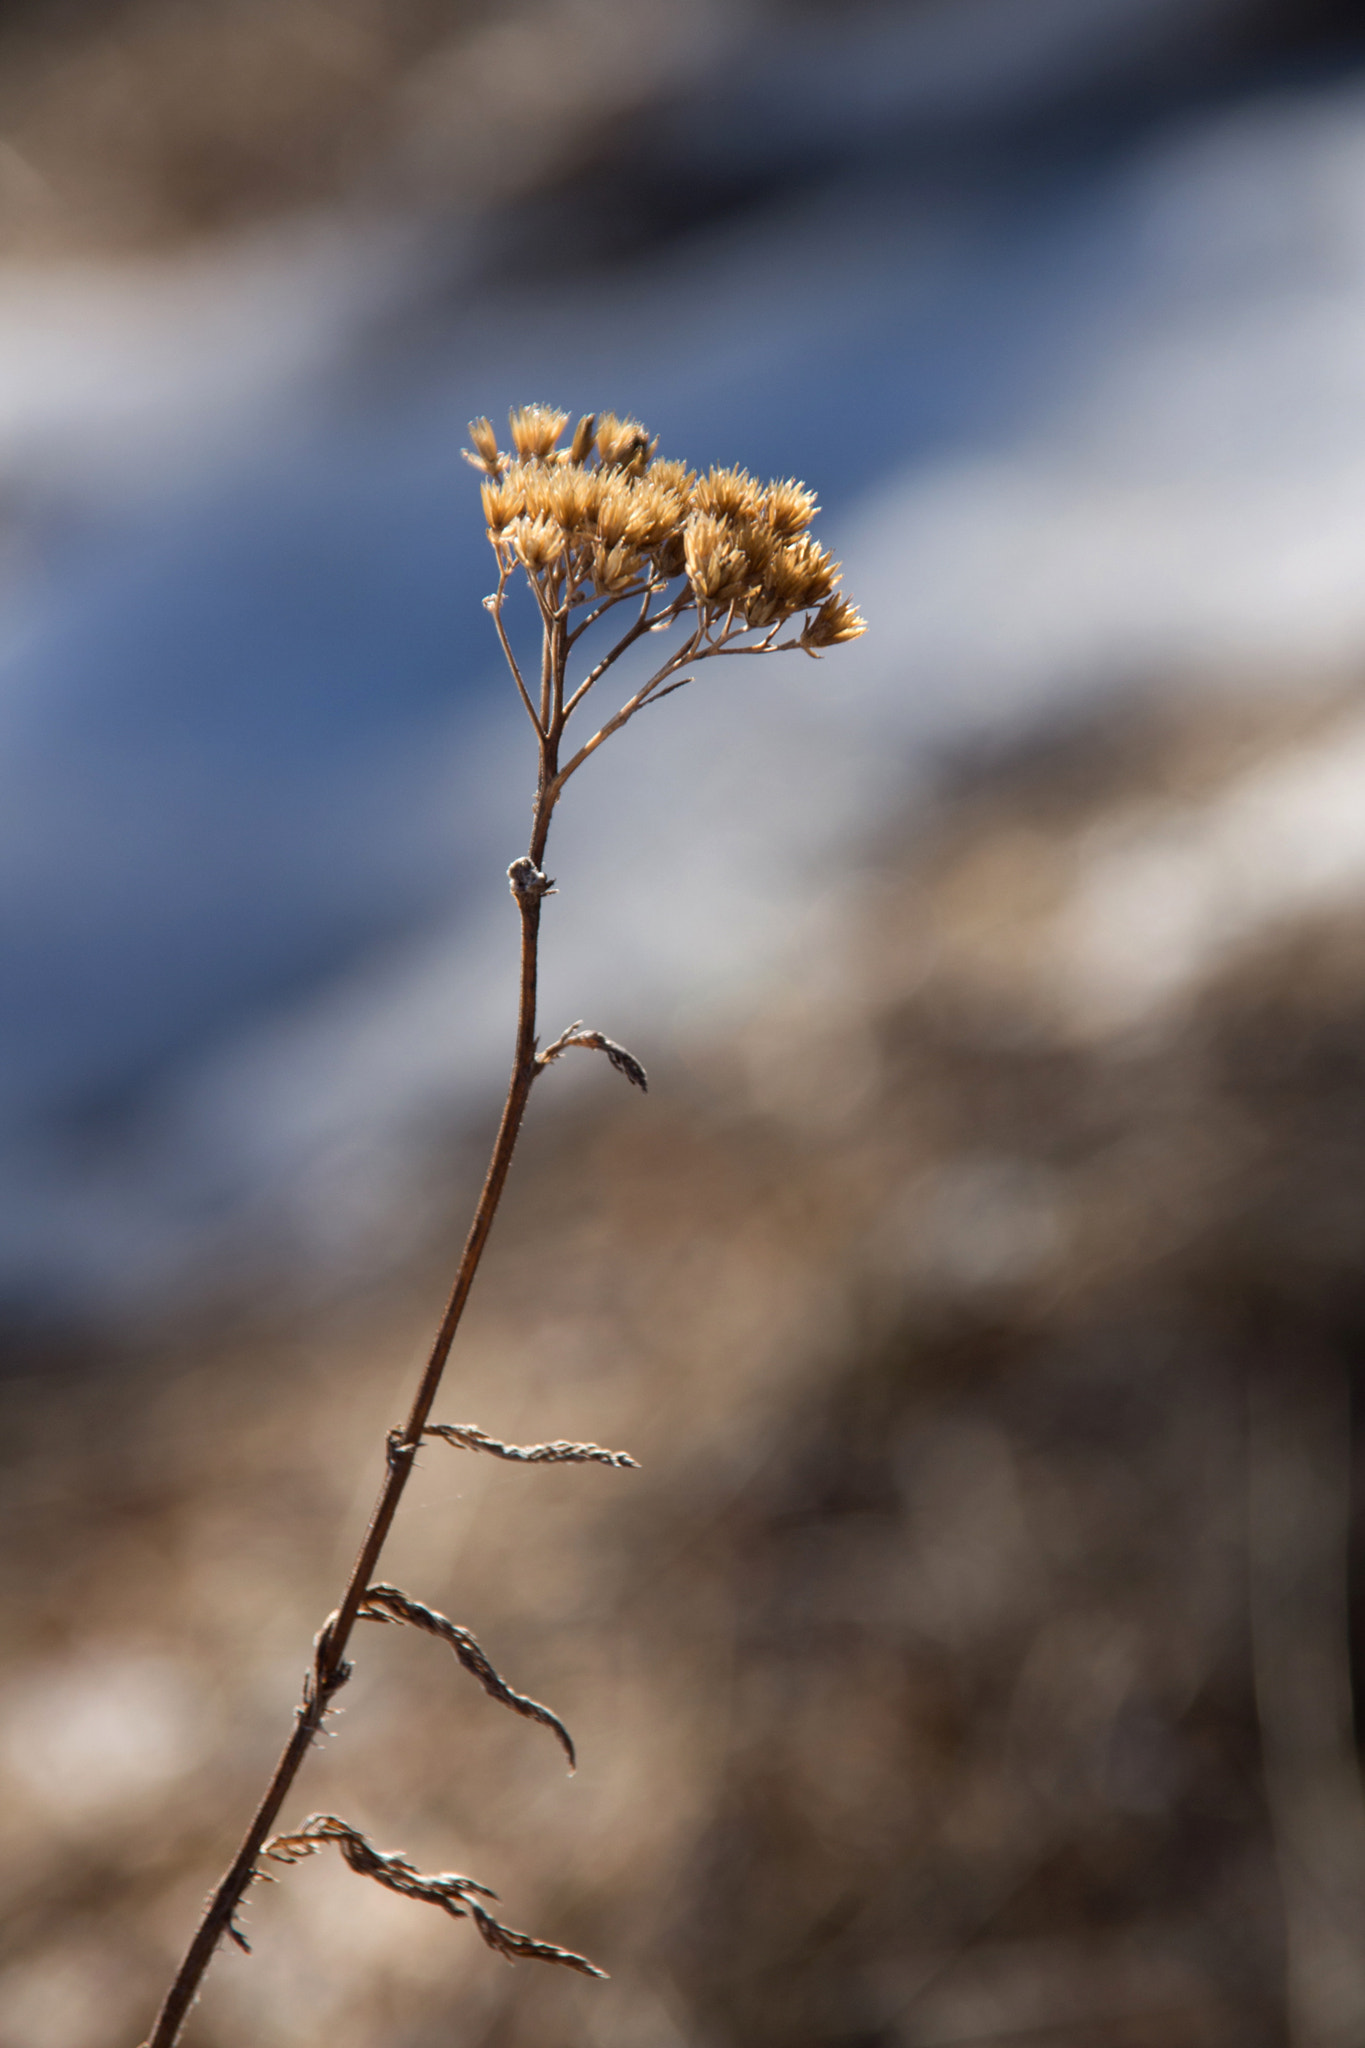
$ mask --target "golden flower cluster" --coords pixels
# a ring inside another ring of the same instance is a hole
[[[805,614],[799,637],[788,644],[812,653],[861,636],[865,622],[838,590],[839,567],[808,531],[818,506],[805,485],[787,479],[762,485],[744,470],[713,468],[706,476],[656,455],[657,444],[637,421],[608,414],[583,416],[566,445],[561,444],[570,416],[556,409],[532,404],[510,413],[511,451],[502,451],[488,419],[471,421],[468,459],[485,474],[481,493],[488,533],[504,578],[518,565],[525,571],[547,615],[564,618],[574,606],[638,596],[646,601],[686,578],[667,608],[672,618],[691,608],[709,646],[756,631],[768,636],[754,645],[767,648],[783,623]]]

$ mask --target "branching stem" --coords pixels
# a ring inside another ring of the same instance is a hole
[[[573,1025],[538,1056],[536,1037],[538,950],[542,903],[553,888],[543,869],[552,812],[569,778],[638,712],[684,686],[687,666],[721,653],[762,653],[801,646],[809,652],[861,635],[864,623],[836,591],[837,565],[803,535],[815,505],[805,488],[787,481],[760,489],[745,472],[717,471],[701,483],[675,466],[663,497],[645,476],[654,447],[638,424],[609,415],[584,416],[567,451],[552,454],[568,416],[529,406],[511,415],[519,461],[501,457],[488,420],[471,423],[498,572],[497,590],[485,600],[523,706],[537,735],[539,774],[528,851],[507,870],[521,922],[520,981],[515,1046],[506,1099],[486,1174],[447,1304],[405,1423],[389,1434],[385,1477],[340,1604],[319,1633],[287,1743],[240,1847],[209,1903],[144,2048],[174,2048],[209,1963],[224,1936],[242,1940],[235,1919],[295,1778],[351,1668],[345,1655],[358,1618],[402,1618],[442,1635],[497,1697],[566,1734],[556,1719],[497,1679],[468,1633],[399,1590],[374,1583],[380,1560],[425,1432],[518,1461],[633,1462],[593,1445],[508,1446],[471,1428],[427,1424],[501,1197],[536,1075],[571,1046],[600,1051],[635,1087],[646,1088],[646,1072],[634,1055],[597,1031]],[[568,721],[606,672],[644,636],[675,625],[692,612],[680,645],[561,766],[560,753]],[[380,1854],[336,1816],[320,1816],[282,1844],[306,1855],[320,1839],[339,1841],[353,1867],[423,1898],[441,1888],[400,1857]],[[502,616],[507,586],[518,564],[525,572],[543,626],[539,696],[516,660]],[[565,688],[568,659],[585,632],[627,599],[640,601],[635,620],[569,693]],[[506,1955],[535,1956],[598,1974],[584,1959],[501,1926],[470,1900],[464,1902],[486,1940]],[[601,553],[607,511],[613,534],[631,535],[638,565],[616,591],[615,549]],[[799,641],[776,641],[780,625],[806,613]],[[774,619],[757,643],[730,645],[752,630],[747,619]],[[587,614],[573,627],[569,613],[581,603]]]
[[[698,653],[699,634],[694,633],[589,740],[585,742],[558,773],[557,788],[561,789],[568,780],[600,746],[634,716],[657,693],[662,694],[660,687]],[[627,642],[637,636],[636,631],[625,637]],[[573,702],[583,693],[580,687]]]

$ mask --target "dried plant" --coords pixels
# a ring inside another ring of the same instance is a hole
[[[376,1582],[375,1572],[420,1447],[426,1437],[519,1463],[593,1462],[629,1468],[631,1457],[590,1444],[506,1445],[471,1425],[433,1424],[429,1416],[501,1195],[535,1079],[572,1047],[601,1052],[633,1085],[646,1089],[646,1072],[632,1053],[579,1021],[539,1051],[536,1033],[538,946],[542,908],[556,887],[544,870],[552,813],[568,781],[623,725],[685,684],[703,659],[794,650],[814,655],[863,633],[863,620],[838,590],[839,568],[808,532],[818,506],[807,487],[790,479],[762,485],[741,469],[713,469],[705,476],[656,455],[656,444],[635,420],[585,415],[564,447],[567,413],[530,405],[510,414],[512,449],[504,453],[488,420],[471,422],[472,462],[483,474],[483,508],[498,581],[485,603],[537,742],[539,770],[529,847],[506,871],[521,923],[520,991],[512,1074],[490,1162],[449,1298],[407,1419],[388,1436],[385,1478],[340,1604],[318,1633],[288,1742],[238,1852],[211,1899],[144,2048],[173,2048],[217,1945],[227,1936],[245,1947],[236,1914],[265,1857],[288,1864],[332,1841],[355,1872],[473,1922],[487,1944],[511,1959],[531,1957],[601,1976],[585,1958],[504,1927],[477,1901],[494,1895],[473,1880],[447,1875],[424,1877],[401,1854],[379,1852],[342,1819],[315,1815],[299,1831],[271,1838],[276,1818],[352,1666],[345,1655],[357,1620],[409,1625],[440,1638],[494,1699],[554,1732],[573,1767],[573,1744],[558,1716],[507,1686],[469,1632],[395,1586]],[[570,725],[616,664],[653,635],[670,635],[664,657],[576,748],[567,739]],[[539,621],[539,672],[518,662],[506,616],[509,586],[527,587]],[[630,607],[626,628],[613,640],[601,624],[620,607]],[[586,648],[610,641],[588,666]]]

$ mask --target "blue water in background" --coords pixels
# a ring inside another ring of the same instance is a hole
[[[490,580],[473,475],[457,457],[467,418],[529,398],[637,413],[672,454],[806,477],[820,488],[826,533],[838,544],[887,493],[1029,444],[1172,290],[1172,259],[1134,198],[1133,165],[1164,146],[1148,133],[960,171],[857,161],[638,259],[534,281],[420,242],[385,318],[358,320],[295,401],[127,496],[65,480],[17,495],[14,519],[36,568],[12,581],[0,673],[0,1132],[9,1166],[0,1171],[1,1279],[17,1297],[122,1283],[137,1267],[136,1233],[97,1245],[112,1213],[140,1212],[148,1239],[186,1194],[184,1150],[164,1103],[193,1095],[196,1072],[274,1013],[324,1013],[329,987],[384,977],[429,932],[455,955],[502,890],[502,868],[517,849],[529,770],[516,753],[517,709],[478,602]],[[903,595],[881,513],[874,636],[828,687],[848,692],[861,747],[879,757],[876,802],[934,746],[984,714],[981,702],[957,715],[924,673],[922,715],[903,672],[914,660],[917,587],[908,554]],[[1317,289],[1310,221],[1254,246],[1240,271],[1213,219],[1206,272],[1187,254],[1178,302],[1217,310]],[[709,830],[706,793],[653,737],[644,746],[658,809],[691,805],[698,834]],[[279,1161],[210,1172],[214,1218],[253,1201]],[[774,867],[798,851],[777,825]],[[458,1109],[460,1060],[450,1055],[450,1106]],[[752,701],[777,704],[766,676]],[[484,973],[471,935],[468,975]]]
[[[528,347],[516,330],[547,325],[545,305],[514,311],[500,362],[454,374],[428,357],[401,391],[377,374],[360,398],[346,392],[283,451],[267,448],[128,522],[55,546],[45,566],[48,584],[2,677],[10,792],[4,824],[6,990],[0,1116],[45,1116],[114,1098],[205,1032],[231,1029],[242,1009],[295,989],[398,923],[424,917],[460,887],[462,794],[456,784],[440,819],[407,815],[401,792],[430,736],[451,719],[515,716],[478,602],[490,580],[472,475],[458,457],[466,417],[534,391],[586,410],[610,398],[699,465],[728,460],[817,479],[828,519],[908,460],[1008,428],[1064,368],[1063,330],[1090,224],[1067,221],[1069,193],[1044,192],[991,218],[928,279],[904,245],[895,193],[848,191],[821,202],[857,228],[847,259],[857,290],[828,277],[814,305],[791,274],[776,281],[767,328],[751,291],[736,315],[713,299],[690,309],[690,334],[672,332],[667,300],[690,297],[689,265],[631,284],[624,319],[610,283],[580,286],[563,343]],[[794,257],[802,231],[781,218],[764,228]],[[457,326],[447,349],[456,365],[468,347]]]

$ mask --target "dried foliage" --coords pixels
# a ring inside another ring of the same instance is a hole
[[[485,1453],[505,1461],[520,1463],[598,1463],[621,1469],[638,1469],[638,1461],[626,1453],[613,1451],[597,1445],[562,1441],[526,1446],[509,1444],[490,1436],[473,1425],[452,1425],[430,1424],[424,1435],[439,1438],[453,1446]]]
[[[516,1713],[552,1730],[564,1751],[571,1771],[576,1768],[576,1753],[571,1737],[561,1720],[551,1710],[510,1688],[488,1659],[473,1635],[441,1614],[388,1584],[371,1585],[358,1612],[358,1619],[410,1625],[447,1643],[463,1667],[477,1679],[489,1696]]]
[[[478,1882],[451,1872],[425,1876],[400,1853],[379,1851],[356,1829],[332,1814],[312,1815],[300,1830],[270,1839],[261,1853],[283,1864],[293,1864],[318,1852],[329,1843],[335,1844],[350,1869],[405,1897],[433,1903],[454,1918],[471,1918],[487,1945],[510,1960],[533,1959],[562,1965],[590,1977],[603,1978],[608,1974],[581,1955],[507,1927],[490,1914],[478,1901],[498,1897],[494,1891]]]
[[[538,1055],[538,1064],[543,1067],[551,1063],[571,1046],[604,1052],[612,1067],[643,1092],[647,1092],[648,1084],[646,1072],[639,1060],[627,1049],[598,1031],[585,1029],[582,1020],[578,1020]]]
[[[863,621],[837,591],[838,567],[807,532],[817,507],[810,491],[791,480],[761,486],[743,470],[714,469],[703,479],[677,462],[656,460],[656,445],[638,422],[608,414],[583,416],[563,449],[568,413],[533,404],[510,413],[512,452],[503,453],[486,418],[471,423],[472,463],[484,473],[483,508],[498,569],[497,589],[486,599],[512,678],[536,734],[539,774],[529,847],[506,870],[521,925],[520,983],[512,1074],[489,1165],[447,1304],[406,1420],[386,1437],[384,1479],[342,1599],[318,1633],[291,1734],[240,1849],[214,1894],[163,2004],[147,2048],[174,2048],[216,1946],[226,1937],[246,1946],[236,1916],[284,1802],[352,1668],[345,1653],[357,1620],[402,1623],[442,1639],[494,1700],[552,1730],[574,1769],[574,1744],[556,1714],[507,1686],[470,1632],[374,1575],[424,1438],[432,1434],[518,1462],[631,1462],[592,1445],[505,1446],[476,1432],[432,1428],[429,1418],[500,1201],[533,1084],[571,1045],[598,1051],[641,1092],[647,1091],[646,1071],[632,1052],[579,1021],[539,1052],[536,1026],[540,918],[556,886],[543,865],[552,815],[569,778],[640,710],[683,686],[686,666],[720,655],[798,650],[812,654],[860,635]],[[504,1928],[470,1900],[465,1880],[421,1879],[402,1858],[384,1858],[344,1824],[324,1815],[316,1824],[355,1868],[413,1896],[432,1898],[476,1919],[487,1942],[509,1956],[540,1957],[600,1975],[580,1958]],[[590,738],[568,753],[568,723],[599,683],[643,638],[676,629],[672,651]],[[504,614],[509,583],[522,571],[540,621],[539,682],[533,695],[514,650]],[[617,605],[638,605],[631,626],[572,684],[568,672],[580,643]],[[799,617],[796,636],[779,641],[779,628]],[[314,1836],[276,1837],[282,1850]]]
[[[866,625],[839,589],[839,566],[807,531],[819,507],[807,487],[788,478],[762,486],[744,470],[714,468],[705,476],[656,455],[657,443],[638,422],[608,414],[582,416],[567,447],[559,445],[568,423],[567,412],[532,404],[510,414],[511,452],[502,451],[488,419],[472,421],[466,458],[483,473],[483,512],[499,571],[498,589],[488,600],[528,714],[541,737],[558,732],[612,663],[643,636],[687,624],[681,645],[559,772],[561,784],[608,736],[644,707],[683,685],[682,669],[709,656],[801,649],[811,655],[861,636]],[[529,689],[503,631],[502,612],[506,588],[517,570],[524,572],[545,623],[547,642],[538,695]],[[564,691],[565,656],[585,631],[628,601],[640,607],[630,629],[568,696]],[[781,627],[801,618],[796,636],[779,641]]]

